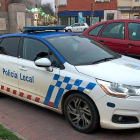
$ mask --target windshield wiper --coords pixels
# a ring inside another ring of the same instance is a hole
[[[113,59],[117,59],[119,57],[111,57],[107,58],[101,59],[92,63],[92,64],[96,64],[101,62],[105,62]]]

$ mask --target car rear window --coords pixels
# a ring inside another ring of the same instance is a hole
[[[102,24],[92,29],[89,33],[90,36],[97,36],[100,31],[105,24]]]

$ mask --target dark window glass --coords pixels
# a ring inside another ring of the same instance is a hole
[[[80,24],[74,24],[75,28],[77,26],[80,26]]]
[[[51,51],[50,56],[49,53],[50,52],[47,46],[43,43],[37,40],[29,38],[24,38],[23,47],[23,58],[31,61],[35,61],[37,59],[41,58],[41,57],[37,57],[37,53],[38,54],[42,52],[45,52],[47,55],[48,53],[48,55],[44,56],[43,57],[49,58],[52,64],[52,66],[57,67],[59,67],[59,61],[53,53]]]
[[[129,40],[140,41],[140,24],[138,23],[129,23],[128,25],[129,39]]]
[[[116,57],[117,54],[112,51],[106,47],[105,47],[99,43],[98,43],[95,41],[87,38],[81,35],[82,36],[68,36],[62,37],[46,38],[46,39],[62,56],[66,61],[73,65],[90,65],[95,62],[106,58],[112,58]]]
[[[4,38],[1,43],[0,46],[0,53],[5,54],[11,56],[17,57],[18,51],[18,47],[20,39],[19,37],[15,37],[11,38]]]
[[[107,13],[107,20],[114,20],[114,13]]]
[[[37,40],[28,38],[24,38],[23,47],[23,58],[28,60],[35,61],[33,60],[37,59],[37,54],[41,53],[42,52],[50,53],[49,52],[49,50],[46,46],[46,45],[41,42]],[[47,55],[46,57],[48,57]]]
[[[85,24],[81,24],[81,26],[85,26]]]
[[[101,34],[101,37],[109,38],[118,39],[124,39],[124,30],[125,24],[123,23],[111,23],[107,25],[103,30]]]
[[[59,63],[60,64],[58,59],[57,59],[53,53],[50,53],[50,57],[51,65],[55,67],[59,67]]]
[[[105,24],[101,24],[103,25],[100,25],[92,29],[89,33],[89,35],[93,36],[97,36],[100,31]]]

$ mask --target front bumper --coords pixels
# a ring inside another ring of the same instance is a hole
[[[107,95],[106,95],[100,99],[96,103],[96,105],[98,109],[100,117],[100,123],[102,128],[115,129],[127,129],[136,128],[140,128],[140,97],[130,97],[125,99],[121,98],[118,98]],[[138,123],[124,123],[126,124],[116,123],[112,122],[112,119],[113,115],[118,115],[123,116],[130,117],[132,116],[137,118],[138,119]],[[111,103],[115,104],[115,107],[111,107],[107,106],[107,103]]]

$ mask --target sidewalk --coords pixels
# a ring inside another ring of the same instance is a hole
[[[4,96],[0,97],[0,123],[5,125],[6,126],[15,133],[20,135],[26,139],[29,140],[92,140],[138,140],[140,137],[140,129],[130,130],[123,130],[118,131],[108,130],[102,129],[97,132],[93,134],[83,134],[76,131],[72,128],[71,127],[65,119],[64,116],[49,110],[29,103],[13,98],[9,96]]]

